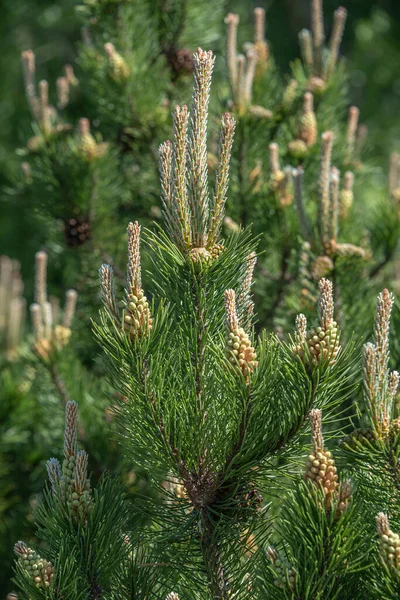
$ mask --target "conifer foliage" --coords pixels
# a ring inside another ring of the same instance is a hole
[[[359,109],[342,110],[345,72],[338,55],[347,13],[342,6],[335,11],[330,39],[326,45],[322,0],[311,0],[311,29],[299,33],[302,61],[294,63],[290,80],[284,87],[265,36],[265,10],[254,9],[254,41],[245,45],[245,56],[238,51],[239,17],[231,13],[226,16],[226,82],[214,78],[221,102],[218,134],[214,131],[213,76],[216,55],[199,47],[193,55],[182,45],[188,28],[186,9],[195,22],[198,2],[156,2],[153,15],[147,2],[86,1],[80,11],[88,23],[80,53],[79,81],[86,72],[82,93],[97,98],[96,85],[111,102],[99,102],[97,126],[113,140],[105,142],[85,116],[74,128],[64,114],[78,82],[72,67],[57,82],[57,110],[49,103],[47,82],[35,83],[35,55],[29,50],[23,53],[25,90],[36,130],[25,151],[33,164],[23,166],[25,191],[41,195],[42,218],[62,224],[64,252],[78,268],[82,291],[68,290],[62,317],[57,299],[48,295],[48,253],[40,249],[35,258],[35,298],[30,310],[33,334],[24,347],[22,286],[17,263],[5,258],[0,263],[0,334],[5,346],[5,373],[15,373],[25,360],[36,373],[43,373],[61,403],[64,421],[63,438],[48,444],[47,483],[34,512],[36,535],[15,543],[14,583],[18,600],[240,600],[256,599],[331,600],[397,599],[400,592],[400,420],[396,398],[400,378],[389,350],[390,325],[398,322],[394,297],[386,288],[378,294],[372,343],[352,336],[351,322],[362,332],[369,328],[366,291],[377,292],[381,275],[395,256],[399,218],[396,196],[399,180],[398,162],[392,161],[389,196],[382,195],[380,225],[390,233],[389,242],[371,225],[369,240],[358,235],[362,215],[355,215],[355,174],[368,178],[368,166],[362,164],[363,132],[358,123]],[[143,201],[144,161],[154,175],[155,143],[158,147],[161,210],[151,212],[160,220],[150,225],[147,203],[132,207],[126,199],[140,188],[138,203]],[[88,311],[101,358],[94,367],[74,340],[73,323],[83,316],[89,328]],[[146,62],[143,47],[133,48],[124,33],[140,17],[150,25]],[[85,356],[77,372],[87,392],[75,398],[65,363],[75,350]],[[145,64],[158,75],[168,67],[166,89],[158,82],[147,106],[148,91],[139,85]],[[185,97],[187,70],[193,78],[191,105],[179,104],[172,109],[172,136],[165,142],[169,105],[176,95]],[[135,214],[123,240],[127,260],[125,280],[119,267],[121,224],[127,210]],[[142,494],[132,492],[128,482],[140,476],[147,482]],[[93,298],[93,264],[96,259],[100,282],[98,297]],[[107,440],[118,435],[115,468]],[[360,294],[353,293],[355,276],[366,275]],[[115,243],[115,258],[102,243],[102,235]],[[140,170],[137,180],[126,166],[135,159]],[[260,328],[264,321],[276,329],[272,334]],[[49,253],[60,245],[52,238]]]

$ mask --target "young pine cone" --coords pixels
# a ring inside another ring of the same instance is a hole
[[[332,272],[334,266],[331,258],[323,255],[318,257],[312,262],[311,267],[311,274],[314,280],[318,280],[324,277]]]
[[[34,550],[30,548],[23,542],[19,541],[14,545],[14,550],[18,557],[19,562],[22,567],[29,575],[38,588],[49,588],[54,575],[54,569],[52,563],[40,557]]]
[[[376,519],[378,532],[380,540],[380,554],[382,562],[385,564],[394,575],[399,576],[400,574],[400,538],[399,534],[393,532],[390,528],[387,515],[383,513],[379,513]]]
[[[276,579],[274,581],[275,586],[279,588],[289,587],[289,589],[293,591],[295,589],[296,577],[296,573],[286,558],[282,558],[276,550],[276,549],[271,546],[267,547],[267,555],[273,566],[276,575]]]
[[[365,428],[361,428],[354,431],[349,435],[345,437],[341,443],[342,446],[351,448],[356,449],[359,445],[368,444],[372,444],[376,441],[376,437],[372,429]]]
[[[199,266],[202,265],[209,265],[212,261],[212,257],[210,252],[206,248],[202,247],[194,247],[189,252],[189,256],[191,260],[194,264]]]
[[[199,266],[203,265],[210,265],[213,261],[217,259],[224,250],[224,246],[217,243],[207,250],[206,248],[202,247],[198,247],[192,248],[189,252],[189,256],[191,260],[194,264]]]

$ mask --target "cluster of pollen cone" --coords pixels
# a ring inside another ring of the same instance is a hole
[[[301,314],[296,318],[297,337],[296,342],[292,349],[293,353],[299,357],[305,365],[311,364],[314,368],[321,364],[334,364],[340,349],[340,332],[337,323],[333,318],[334,308],[332,283],[328,279],[322,278],[319,285],[320,293],[318,303],[319,321],[318,325],[307,331],[307,321],[305,316]]]
[[[38,588],[47,588],[49,587],[54,574],[54,569],[52,563],[40,557],[36,551],[28,547],[24,542],[20,541],[14,545],[14,550],[18,557],[21,566],[30,576]]]
[[[235,292],[231,289],[225,291],[225,308],[228,332],[227,335],[227,343],[226,350],[228,359],[234,366],[238,370],[242,373],[246,380],[258,365],[256,353],[249,336],[244,329],[240,327],[236,311],[236,301]]]
[[[380,540],[380,553],[382,561],[388,566],[390,570],[398,575],[400,572],[400,535],[394,532],[390,529],[389,522],[387,515],[383,513],[379,513],[376,519],[378,532]]]
[[[331,510],[333,503],[337,505],[337,510],[338,516],[347,508],[352,492],[351,482],[346,481],[339,484],[337,470],[333,457],[331,452],[324,449],[322,433],[322,412],[318,409],[312,409],[310,412],[310,419],[312,432],[313,450],[308,457],[306,466],[305,481],[309,481],[320,488],[323,492],[325,499],[325,505],[327,510]]]

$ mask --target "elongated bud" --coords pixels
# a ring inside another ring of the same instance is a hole
[[[35,61],[35,55],[33,51],[29,49],[21,53],[21,57],[23,66],[24,81],[27,92],[31,92],[31,88],[34,87],[36,70]]]
[[[265,37],[265,9],[259,7],[254,9],[254,42],[264,41]]]
[[[45,80],[41,80],[39,83],[39,97],[41,108],[43,115],[48,107],[49,99],[48,93],[49,87],[49,83]]]
[[[47,268],[48,258],[47,253],[43,251],[40,251],[35,254],[35,299],[36,303],[40,305],[44,305],[47,301]]]
[[[101,295],[102,301],[105,307],[113,317],[118,317],[119,313],[117,306],[115,295],[113,270],[111,266],[106,264],[102,264],[99,270],[99,274]]]
[[[354,150],[354,160],[357,166],[361,164],[361,156],[365,146],[368,135],[368,125],[360,123],[357,130],[355,145]]]
[[[303,113],[300,119],[298,132],[297,137],[304,142],[309,147],[315,144],[317,140],[317,136],[318,132],[316,116],[313,109],[314,100],[313,96],[310,92],[306,92],[304,96]]]
[[[66,301],[64,310],[63,327],[70,328],[74,317],[78,295],[76,291],[72,289],[66,291]]]
[[[353,106],[349,108],[348,117],[346,137],[347,149],[346,147],[347,160],[350,161],[353,157],[354,150],[357,130],[358,126],[359,116],[359,110],[357,106]]]
[[[26,303],[25,298],[17,297],[10,300],[9,311],[9,317],[7,343],[7,349],[11,354],[16,349],[20,341],[24,319],[24,315],[26,307]]]
[[[280,167],[279,156],[279,148],[277,143],[271,143],[269,146],[269,152],[270,166],[272,173],[276,172],[281,171]]]
[[[377,354],[375,345],[371,343],[368,343],[363,346],[363,376],[364,396],[375,430],[379,434],[381,434],[381,420],[382,422],[381,408],[378,397],[379,389],[377,378]]]
[[[85,136],[90,134],[90,120],[84,117],[79,119],[78,126],[79,133],[81,136]]]
[[[129,78],[130,72],[129,66],[125,60],[116,50],[113,44],[109,42],[104,45],[104,48],[108,58],[111,70],[112,76],[116,81],[120,82],[124,81]]]
[[[45,302],[45,304],[41,306],[44,328],[44,337],[48,340],[50,340],[52,336],[53,320],[52,310],[50,302]]]
[[[56,82],[57,92],[57,101],[58,99],[57,105],[60,110],[62,110],[68,105],[69,101],[69,82],[67,77],[59,77]]]
[[[41,308],[39,304],[33,303],[30,307],[30,311],[33,331],[36,341],[41,341],[44,337],[44,328]]]
[[[320,294],[318,304],[318,311],[320,322],[322,327],[326,329],[332,324],[334,312],[333,287],[332,283],[328,279],[322,278],[319,285],[320,290]]]
[[[302,60],[309,71],[312,72],[314,67],[313,44],[311,32],[306,29],[302,29],[299,34],[299,41]]]
[[[330,186],[331,164],[331,160],[334,137],[333,133],[330,130],[322,134],[321,160],[320,164],[319,185],[319,226],[322,245],[326,245],[329,244],[329,233],[330,225],[329,221],[330,205]]]
[[[211,51],[205,52],[200,47],[194,57],[195,62],[194,81],[190,127],[188,160],[189,182],[189,202],[191,217],[192,242],[195,247],[206,247],[206,232],[208,216],[208,178],[207,155],[207,129],[208,111],[212,74],[215,60]]]
[[[312,28],[312,32],[314,47],[314,57],[316,73],[320,75],[322,66],[323,51],[325,39],[323,16],[323,11],[322,0],[312,0],[311,14]]]
[[[25,50],[21,55],[23,70],[25,89],[26,94],[31,112],[34,118],[38,119],[40,115],[40,111],[39,100],[36,95],[35,84],[35,76],[36,72],[35,61],[35,53],[31,50]]]
[[[251,296],[251,288],[253,281],[254,268],[257,262],[257,257],[255,252],[253,252],[246,257],[245,272],[245,278],[243,283],[242,290],[238,298],[238,305],[240,308],[241,319],[245,330],[249,330],[254,311],[254,303]]]
[[[222,119],[221,132],[220,136],[218,165],[215,189],[211,214],[211,222],[209,230],[208,243],[211,245],[217,242],[224,216],[224,212],[229,180],[229,171],[232,147],[235,129],[235,121],[228,112]]]
[[[69,460],[72,457],[76,457],[77,451],[77,420],[78,406],[76,402],[72,401],[68,401],[65,408],[65,419],[64,442],[64,453],[65,459]]]
[[[394,301],[393,295],[385,288],[377,297],[376,312],[374,330],[374,337],[378,359],[378,367],[380,371],[380,379],[383,380],[385,374],[388,366],[389,356],[389,341],[390,321],[391,313]]]
[[[226,58],[227,62],[228,74],[233,93],[235,97],[238,80],[237,67],[237,30],[239,22],[239,16],[235,14],[229,13],[225,19],[227,26]]]
[[[254,47],[257,57],[257,71],[262,72],[266,70],[269,53],[269,46],[265,39],[265,9],[259,7],[255,8],[253,13],[254,17]]]
[[[331,173],[330,192],[331,199],[330,202],[330,220],[331,224],[330,239],[331,241],[336,242],[338,234],[339,222],[339,205],[340,183],[340,172],[336,167],[332,167]]]
[[[179,598],[178,594],[172,592],[168,594],[165,600],[179,600]]]
[[[400,375],[398,371],[393,371],[389,373],[389,378],[388,391],[390,399],[390,403],[392,404],[398,390],[400,379]]]
[[[297,212],[299,220],[300,227],[302,231],[303,236],[307,239],[312,239],[312,232],[311,225],[306,213],[304,204],[303,195],[303,178],[304,174],[303,170],[301,166],[297,167],[299,168],[293,170],[294,194]]]
[[[238,328],[239,324],[236,312],[236,298],[234,290],[230,289],[225,291],[225,312],[227,327],[231,332]]]
[[[176,227],[177,221],[175,217],[172,186],[172,147],[171,142],[168,140],[159,146],[159,167],[161,190],[161,199],[164,211],[166,227],[170,236],[178,246],[181,241],[179,232]]]
[[[353,204],[354,198],[353,188],[354,182],[354,175],[351,171],[347,171],[344,175],[344,183],[343,188],[340,193],[339,202],[339,212],[340,218],[346,218],[350,211]]]
[[[347,10],[343,7],[339,7],[334,13],[334,19],[330,42],[329,57],[327,62],[326,73],[326,77],[329,77],[335,70],[339,53],[339,50],[342,39],[346,21],[347,17]]]
[[[129,294],[136,294],[141,288],[141,271],[139,247],[140,245],[140,231],[141,229],[137,221],[134,223],[129,223],[127,231],[128,233],[128,253],[127,276],[127,289]]]
[[[76,463],[74,475],[75,490],[77,494],[81,494],[85,491],[88,473],[88,454],[84,450],[80,450],[76,456]]]
[[[296,332],[300,343],[302,343],[306,341],[307,331],[307,320],[304,314],[299,314],[296,318]]]
[[[53,493],[56,493],[59,487],[62,477],[62,473],[61,466],[59,462],[56,458],[51,458],[46,462],[46,467],[51,487]]]
[[[391,197],[394,197],[394,192],[400,188],[400,154],[393,152],[390,156],[390,163],[388,179],[389,193]]]
[[[64,66],[64,73],[69,85],[74,86],[78,85],[78,80],[75,75],[74,72],[72,65],[68,64],[67,64],[65,65]]]
[[[310,418],[312,437],[313,446],[315,453],[320,452],[323,448],[322,425],[322,411],[318,409],[312,409],[310,412]]]
[[[188,205],[187,178],[187,135],[189,119],[189,113],[185,104],[183,107],[175,106],[173,117],[174,129],[174,135],[172,161],[172,205],[173,221],[170,225],[170,230],[175,232],[174,235],[178,247],[184,252],[189,248],[191,239],[190,222],[190,217]]]
[[[242,92],[243,101],[246,106],[250,104],[251,101],[253,84],[257,62],[257,54],[254,48],[250,48],[246,55],[246,67],[244,75],[243,88],[243,94]]]

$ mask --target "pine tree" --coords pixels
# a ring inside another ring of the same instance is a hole
[[[37,476],[44,454],[58,456],[47,461],[48,483],[34,511],[37,541],[28,529],[14,547],[16,558],[14,580],[19,600],[49,598],[62,600],[152,598],[161,600],[255,598],[329,599],[397,598],[399,591],[398,438],[397,389],[400,375],[389,364],[389,320],[397,331],[398,312],[387,288],[378,295],[373,342],[366,342],[370,310],[368,301],[397,264],[399,161],[392,156],[388,188],[374,207],[361,208],[361,188],[374,181],[365,156],[365,131],[356,106],[347,108],[347,73],[338,53],[347,14],[343,7],[335,11],[330,39],[326,46],[321,0],[311,1],[311,29],[299,33],[302,61],[296,61],[286,83],[275,66],[272,51],[265,37],[266,15],[261,7],[254,10],[254,39],[238,54],[239,17],[227,14],[226,71],[216,69],[215,93],[210,91],[216,56],[210,51],[188,49],[195,30],[203,45],[214,45],[222,19],[222,2],[206,13],[198,1],[164,3],[87,0],[79,9],[85,25],[76,69],[67,65],[56,84],[57,108],[49,101],[49,83],[36,80],[35,54],[29,49],[22,56],[26,94],[33,120],[33,134],[22,153],[21,179],[12,192],[27,209],[35,208],[36,232],[47,250],[36,252],[35,297],[30,310],[33,335],[27,337],[23,322],[24,304],[17,263],[2,258],[0,277],[0,334],[5,350],[0,375],[9,389],[6,433],[19,415],[15,404],[30,408],[17,431],[19,440],[31,414],[40,452],[31,469]],[[8,518],[7,501],[13,503],[11,461],[18,461],[15,442],[0,448],[0,465],[12,487],[1,509]],[[67,291],[62,317],[57,300],[48,295],[47,258],[51,288],[58,280]],[[94,365],[89,318],[103,359]],[[191,106],[173,104],[186,97],[190,72],[194,79]],[[119,267],[126,243],[122,235],[128,216],[126,278]],[[33,385],[26,391],[21,371],[29,365]],[[61,415],[65,411],[63,458],[61,454]],[[156,168],[160,176],[161,210],[157,201]],[[37,486],[23,491],[27,502]],[[142,479],[132,494],[132,478]],[[94,278],[99,266],[100,294]],[[164,141],[171,124],[172,140]]]

